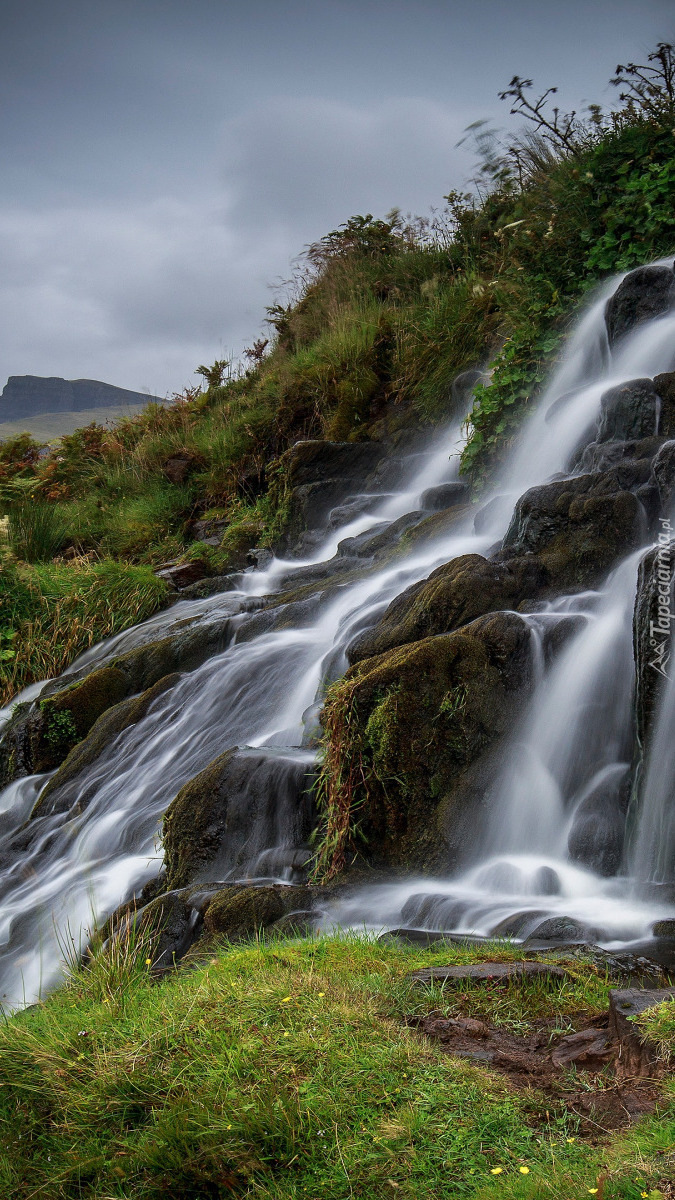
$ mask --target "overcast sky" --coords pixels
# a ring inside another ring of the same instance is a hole
[[[507,126],[514,121],[496,95],[517,72],[543,87],[557,83],[563,108],[610,101],[616,92],[606,84],[618,62],[641,60],[657,41],[675,38],[674,0],[225,0],[3,0],[0,51],[0,388],[10,373],[89,377],[164,396],[193,381],[197,364],[240,352],[260,334],[274,284],[289,275],[291,260],[308,244],[358,212],[382,216],[393,207],[424,214],[471,174],[472,159],[457,145],[467,124],[483,117]]]

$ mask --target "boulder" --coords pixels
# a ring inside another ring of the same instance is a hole
[[[410,587],[394,600],[376,625],[357,636],[347,648],[347,659],[352,664],[396,647],[438,634],[450,632],[489,612],[515,608],[526,598],[533,598],[540,594],[547,584],[548,574],[540,561],[534,556],[513,559],[506,563],[492,562],[475,553],[461,556],[438,568],[425,580]]]
[[[672,266],[647,266],[631,271],[623,280],[607,303],[605,310],[605,321],[610,348],[614,348],[620,340],[642,323],[667,312],[675,305],[675,277]]]
[[[619,488],[618,467],[606,473],[577,476],[532,488],[519,499],[499,557],[502,560],[528,553],[536,553],[549,573],[552,585],[560,588],[593,586],[599,583],[613,565],[641,543],[644,537],[646,518],[640,499],[631,491]],[[632,485],[639,486],[639,474]]]
[[[469,488],[465,483],[453,482],[440,485],[426,490],[420,497],[420,505],[423,510],[433,512],[442,510],[466,502],[469,496]]]
[[[659,432],[664,436],[671,438],[675,436],[675,371],[657,375],[654,379],[654,386],[661,402],[659,425]]]
[[[493,768],[486,757],[490,748],[511,725],[531,687],[530,627],[517,614],[497,612],[479,619],[453,633],[426,638],[359,662],[333,689],[322,716],[327,742],[325,765],[325,844],[331,848],[322,862],[327,878],[341,871],[352,853],[352,820],[344,799],[349,796],[359,829],[359,852],[371,865],[432,871],[454,865],[477,836],[476,811],[484,801],[488,780],[479,774],[482,767],[489,775]]]
[[[601,782],[581,801],[574,814],[573,822],[568,838],[568,848],[571,859],[601,875],[610,876],[617,874],[622,861],[629,782],[628,770],[614,772]]]
[[[410,973],[408,977],[415,984],[427,987],[462,986],[478,984],[508,983],[513,981],[519,983],[525,980],[532,980],[558,987],[569,978],[568,972],[562,967],[552,964],[533,961],[515,961],[511,962],[485,962],[466,965],[438,966],[420,969]]]
[[[270,492],[273,500],[286,515],[284,534],[279,548],[287,554],[302,535],[324,527],[333,508],[346,498],[350,491],[361,490],[362,480],[373,468],[384,452],[382,444],[374,441],[350,443],[310,440],[297,443],[280,456]]]
[[[283,919],[289,920],[288,928],[293,929],[291,918],[296,913],[300,922],[306,925],[311,912],[312,896],[309,888],[302,886],[289,886],[279,884],[263,887],[225,887],[214,895],[204,913],[204,932],[208,935],[217,935],[234,942],[254,937],[260,931],[272,927],[276,928]]]
[[[650,989],[646,988],[631,988],[620,990],[611,990],[609,994],[609,1035],[616,1048],[615,1074],[619,1082],[628,1079],[653,1078],[662,1073],[665,1064],[659,1058],[657,1047],[641,1036],[640,1028],[635,1024],[633,1019],[661,1003],[675,999],[675,988]]]
[[[99,717],[86,737],[71,749],[67,756],[41,793],[31,813],[31,819],[43,816],[70,811],[72,816],[81,814],[97,790],[98,782],[93,783],[89,788],[83,788],[80,779],[81,772],[93,763],[123,731],[143,719],[154,702],[178,682],[180,676],[176,673],[164,677],[140,695],[123,700],[110,708]]]
[[[259,860],[272,846],[278,846],[281,858],[288,859],[290,851],[303,845],[310,831],[312,812],[313,757],[307,753],[266,748],[230,748],[184,786],[170,805],[164,817],[163,836],[168,889],[174,889],[208,880],[247,875],[269,874],[270,854],[264,855],[264,870],[259,870]]]
[[[197,583],[210,574],[209,564],[203,559],[196,559],[180,563],[168,563],[155,570],[155,574],[176,589],[181,590]]]
[[[107,666],[91,673],[82,680],[60,690],[54,695],[45,695],[27,711],[20,711],[8,727],[1,748],[2,773],[5,783],[26,774],[41,773],[55,768],[64,760],[73,747],[87,735],[103,712],[123,699],[129,692],[128,680],[124,672],[113,666]]]
[[[647,377],[633,380],[610,389],[601,396],[601,408],[597,436],[598,443],[615,440],[622,441],[658,436],[661,405],[661,399],[652,380]]]

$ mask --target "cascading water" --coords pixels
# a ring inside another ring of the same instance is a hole
[[[610,355],[603,313],[616,279],[589,309],[569,347],[475,531],[474,513],[462,508],[449,533],[416,544],[405,554],[381,556],[381,548],[426,517],[424,493],[457,479],[460,424],[444,432],[427,452],[410,454],[402,482],[394,489],[362,493],[337,509],[321,543],[304,560],[273,560],[267,569],[245,572],[234,590],[203,600],[181,600],[166,612],[86,653],[68,673],[91,671],[126,651],[189,627],[216,646],[211,656],[156,699],[144,717],[116,737],[93,763],[81,769],[64,812],[57,805],[26,821],[49,776],[24,777],[0,793],[0,823],[4,843],[0,861],[0,995],[7,1006],[29,1000],[60,977],[57,929],[76,931],[105,916],[160,870],[157,836],[162,814],[183,785],[230,747],[240,746],[247,766],[233,811],[232,839],[217,867],[220,879],[291,879],[305,858],[310,809],[293,803],[311,779],[317,708],[327,682],[344,672],[348,643],[379,618],[393,598],[447,561],[467,553],[489,554],[507,533],[516,500],[527,489],[567,470],[572,456],[592,438],[603,392],[627,380],[673,369],[674,314],[644,322]],[[473,852],[473,864],[454,880],[409,880],[362,889],[327,909],[324,925],[420,926],[470,932],[549,936],[563,928],[608,944],[639,940],[656,918],[674,915],[675,908],[627,889],[616,812],[622,812],[631,752],[632,618],[639,553],[632,553],[600,590],[555,600],[522,618],[530,626],[537,681],[532,699],[507,748],[489,798],[490,820]],[[671,787],[674,687],[669,684],[656,731],[668,753],[652,756],[648,787],[655,795]],[[639,876],[663,840],[664,800],[647,805],[632,862]],[[317,586],[307,598],[287,605],[288,621],[271,619],[265,596],[312,582]],[[564,648],[549,662],[546,630],[568,623]],[[583,864],[569,858],[576,839],[592,847]],[[39,684],[19,698],[30,702],[40,693]],[[670,878],[667,849],[660,874]],[[588,822],[602,837],[586,836]]]

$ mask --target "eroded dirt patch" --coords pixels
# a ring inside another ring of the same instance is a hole
[[[573,1032],[561,1033],[554,1020],[535,1022],[527,1033],[521,1034],[469,1017],[449,1018],[436,1011],[423,1017],[410,1017],[407,1023],[439,1044],[443,1051],[490,1067],[506,1075],[515,1088],[533,1088],[549,1097],[556,1108],[562,1106],[579,1117],[580,1135],[591,1139],[600,1138],[610,1131],[629,1124],[654,1111],[660,1096],[659,1079],[615,1079],[617,1047],[610,1037],[608,1016],[580,1013],[572,1022]]]

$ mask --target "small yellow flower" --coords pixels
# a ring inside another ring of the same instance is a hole
[[[576,1139],[574,1137],[570,1137],[566,1139],[569,1144],[574,1143]]]
[[[597,1193],[599,1189],[597,1188],[589,1188],[588,1190],[589,1194],[595,1194]]]
[[[291,1035],[287,1032],[284,1032],[283,1036],[286,1038],[290,1036]]]
[[[317,996],[321,998],[325,996],[325,993],[323,992],[319,992]]]
[[[109,998],[104,996],[103,1003],[109,1003]]]
[[[501,1167],[494,1167],[496,1168],[492,1168],[490,1173],[494,1175],[497,1175],[503,1172],[503,1168]]]
[[[145,963],[146,965],[150,965],[152,964],[152,960],[150,958],[146,958]]]
[[[281,1003],[286,1003],[291,1001],[292,1000],[292,996],[290,994],[288,997],[282,998]]]
[[[229,1130],[233,1127],[231,1126],[233,1125],[229,1124],[226,1126],[227,1130]]]
[[[519,1169],[520,1173],[525,1175],[530,1173],[529,1168],[526,1166],[521,1166]]]

